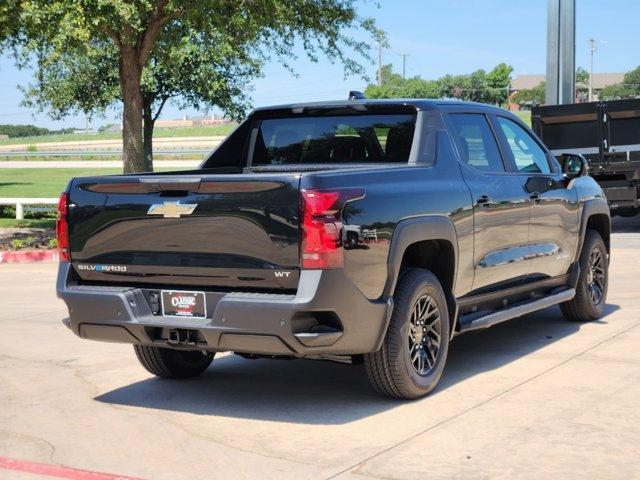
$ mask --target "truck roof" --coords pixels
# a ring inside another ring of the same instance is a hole
[[[258,107],[254,111],[260,111],[283,110],[297,108],[317,108],[321,109],[326,108],[331,108],[350,107],[358,105],[367,106],[412,106],[420,110],[439,110],[440,107],[453,105],[458,106],[472,107],[476,109],[499,110],[504,112],[504,110],[494,106],[476,102],[458,100],[454,99],[431,99],[410,98],[406,99],[367,99],[345,100],[310,102],[283,104],[270,106]]]

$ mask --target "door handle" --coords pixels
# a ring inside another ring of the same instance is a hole
[[[492,199],[488,196],[487,195],[483,195],[478,198],[476,203],[477,203],[478,206],[487,206],[491,204],[492,203]]]

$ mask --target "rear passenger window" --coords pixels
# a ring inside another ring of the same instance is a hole
[[[486,117],[482,114],[450,114],[453,126],[453,135],[458,146],[461,161],[466,164],[475,169],[484,172],[505,172],[505,170],[495,138],[487,121]]]
[[[498,116],[496,117],[502,131],[506,138],[509,149],[512,154],[518,172],[529,173],[542,173],[549,174],[551,170],[546,154],[530,134],[526,130],[516,123],[506,118]]]

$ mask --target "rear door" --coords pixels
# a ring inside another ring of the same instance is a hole
[[[562,275],[568,271],[578,238],[579,218],[579,207],[576,189],[568,189],[559,167],[548,152],[544,149],[525,127],[505,116],[496,115],[494,119],[496,130],[507,157],[531,201],[529,240],[532,258],[530,272],[535,275],[550,276]]]
[[[529,203],[520,179],[506,168],[492,128],[486,115],[482,113],[450,113],[447,118],[457,146],[463,176],[472,194],[474,223],[474,276],[473,289],[475,290],[512,280],[527,274],[529,270],[529,253],[528,240],[529,218]]]

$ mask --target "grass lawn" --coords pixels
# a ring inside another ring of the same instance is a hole
[[[55,219],[27,219],[19,220],[8,218],[0,218],[0,228],[55,228]]]
[[[122,138],[121,132],[103,132],[101,133],[91,133],[87,134],[81,133],[48,135],[5,139],[0,141],[0,145],[16,145],[52,142],[81,141],[88,141],[118,139]],[[154,138],[179,137],[223,136],[228,134],[235,128],[235,124],[223,125],[205,127],[207,126],[172,128],[159,128],[154,130]]]
[[[104,175],[122,173],[122,169],[96,168],[43,168],[41,169],[0,169],[0,197],[39,197],[52,198],[59,197],[60,193],[65,189],[67,184],[71,178],[81,176]],[[164,169],[156,169],[160,171]]]
[[[23,161],[27,162],[38,161],[55,162],[78,161],[122,161],[122,155],[91,155],[91,151],[89,149],[81,155],[67,155],[59,156],[33,155],[32,152],[19,152],[6,154],[0,150],[0,162],[9,161]],[[189,154],[191,153],[179,154],[163,154],[155,152],[153,156],[154,160],[184,161],[202,161],[206,155],[202,153]],[[55,147],[50,149],[55,150]],[[29,155],[22,155],[24,153]]]
[[[531,112],[529,111],[518,111],[514,113],[523,121],[529,126],[531,126]]]

